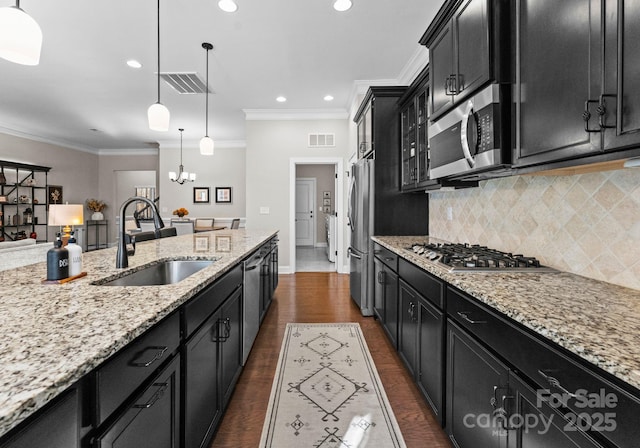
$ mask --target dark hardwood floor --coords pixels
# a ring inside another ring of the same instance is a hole
[[[358,322],[361,326],[379,374],[408,448],[430,448],[451,447],[450,443],[387,338],[378,322],[371,317],[363,317],[349,296],[349,275],[334,273],[298,273],[294,275],[281,275],[273,302],[266,316],[248,361],[240,378],[229,406],[210,448],[245,448],[258,446],[286,322]]]

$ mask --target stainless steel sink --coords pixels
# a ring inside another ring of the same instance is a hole
[[[211,265],[215,261],[211,260],[167,260],[155,263],[116,279],[104,282],[99,281],[93,284],[103,286],[145,286],[174,284],[179,282],[199,271]]]

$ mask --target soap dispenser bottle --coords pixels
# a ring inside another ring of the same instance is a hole
[[[82,250],[81,246],[76,243],[74,232],[71,232],[70,238],[66,247],[69,253],[69,277],[72,277],[78,275],[82,272]]]
[[[54,243],[54,247],[47,252],[47,280],[60,280],[69,277],[69,251],[62,247],[62,243],[60,233],[58,233]]]

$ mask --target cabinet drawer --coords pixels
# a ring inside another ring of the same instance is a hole
[[[425,271],[409,262],[403,259],[399,259],[399,276],[430,301],[442,309],[444,308],[443,298],[444,296],[444,283]]]
[[[242,266],[240,265],[234,268],[201,292],[184,306],[184,336],[186,340],[223,302],[237,287],[241,285],[243,280],[242,273]]]
[[[577,426],[582,429],[590,428],[620,447],[632,447],[640,438],[640,428],[637,424],[637,417],[640,413],[640,400],[598,372],[597,367],[575,359],[554,343],[528,333],[526,329],[518,328],[515,323],[475,300],[464,296],[449,287],[447,294],[447,311],[450,317],[481,340],[501,356],[518,371],[538,386],[541,399],[548,400],[554,406],[562,405],[566,410],[567,418],[571,421],[579,417]],[[612,403],[609,398],[617,402]]]
[[[96,405],[95,425],[99,425],[139,387],[179,346],[180,338],[179,313],[174,313],[133,341],[96,371],[95,380]]]
[[[92,448],[179,447],[180,423],[180,354],[174,356],[173,360],[155,376],[146,389],[137,394],[107,427],[92,442]]]
[[[374,242],[374,255],[388,267],[394,271],[394,272],[398,272],[398,255],[382,246]]]

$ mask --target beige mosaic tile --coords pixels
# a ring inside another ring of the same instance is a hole
[[[447,192],[435,192],[430,195],[430,235],[445,240],[483,244],[502,250],[538,257],[544,264],[584,276],[640,290],[640,188],[640,169],[623,170],[567,176],[515,176],[481,182],[478,188]],[[453,221],[447,221],[447,208],[452,209]]]

